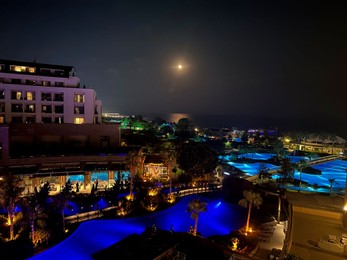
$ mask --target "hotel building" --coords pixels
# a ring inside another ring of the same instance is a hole
[[[76,75],[74,67],[39,63],[7,60],[0,59],[0,175],[4,175],[9,173],[22,175],[29,192],[46,180],[60,187],[69,179],[83,182],[85,187],[90,187],[90,181],[103,179],[107,186],[115,180],[115,170],[124,168],[127,152],[120,152],[120,124],[102,124],[102,102],[97,99],[95,89],[80,87],[80,80]]]
[[[71,66],[65,66],[44,64],[32,62],[24,62],[5,60],[0,60],[0,123],[51,123],[60,124],[64,123],[83,124],[96,124],[101,123],[101,101],[96,98],[96,93],[93,89],[80,87],[80,79],[75,76],[75,69]]]

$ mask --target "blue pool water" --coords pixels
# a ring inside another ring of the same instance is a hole
[[[256,160],[263,160],[265,161],[270,159],[277,156],[275,155],[277,154],[267,153],[248,153],[240,155],[239,154],[238,158],[246,158]],[[301,160],[309,160],[310,158],[306,156],[293,156],[287,155],[289,156],[285,156],[291,160],[291,162],[297,162]],[[231,161],[233,157],[231,156],[225,155],[227,156],[220,156],[219,158],[222,160],[227,161]]]
[[[272,164],[266,163],[258,163],[260,162],[254,163],[242,163],[232,162],[228,162],[228,164],[234,167],[243,171],[246,175],[251,176],[258,174],[260,166],[263,165],[269,170],[276,170],[280,168],[279,166],[276,166]]]
[[[194,221],[186,211],[188,203],[193,199],[199,196],[193,195],[181,199],[176,205],[164,211],[144,216],[133,218],[114,220],[95,220],[86,222],[81,224],[76,231],[65,240],[59,244],[31,258],[32,260],[49,259],[92,259],[91,255],[101,250],[106,248],[128,236],[135,233],[140,234],[147,228],[154,224],[160,229],[169,230],[171,224],[175,231],[183,232],[187,232],[190,226],[194,226]],[[247,212],[245,208],[219,201],[198,197],[202,200],[208,203],[208,211],[200,214],[198,226],[198,231],[203,236],[207,237],[213,235],[225,235],[230,233],[230,231],[238,229],[245,224]]]
[[[346,177],[347,161],[341,160],[335,160],[312,166],[312,168],[320,170],[323,173],[320,175],[316,175],[312,174],[302,173],[301,176],[302,181],[306,182],[312,185],[315,184],[322,187],[319,189],[308,188],[307,190],[317,191],[322,192],[329,192],[330,187],[330,183],[329,179],[335,179],[333,183],[333,190],[339,192],[344,192],[346,181]],[[232,161],[227,163],[243,171],[246,175],[251,176],[258,174],[260,165],[263,164],[270,170],[279,169],[280,167],[267,163],[237,163]],[[263,160],[269,159],[274,154],[266,154],[254,153],[254,159],[257,158],[256,160],[262,160],[259,158],[264,158]],[[302,160],[309,160],[309,157],[299,156],[288,156],[292,162],[296,162]],[[295,171],[294,176],[295,179],[300,179],[300,173],[297,171]],[[272,175],[275,179],[281,177],[278,175]]]

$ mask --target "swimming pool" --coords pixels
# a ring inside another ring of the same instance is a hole
[[[169,230],[171,224],[175,231],[184,232],[188,231],[190,226],[194,226],[194,221],[186,211],[188,203],[195,198],[199,198],[208,203],[208,209],[205,213],[201,213],[199,217],[198,231],[203,236],[207,237],[213,235],[224,235],[228,234],[233,230],[237,230],[245,224],[247,214],[246,209],[235,205],[219,201],[207,199],[196,195],[192,195],[183,198],[174,206],[164,211],[144,216],[134,218],[111,220],[93,220],[82,223],[75,232],[70,235],[67,239],[57,245],[30,258],[31,260],[50,259],[92,259],[91,255],[110,246],[128,236],[135,233],[140,234],[147,228],[154,224],[160,229]]]
[[[238,157],[239,159],[244,158],[255,160],[259,160],[264,161],[271,159],[274,157],[276,157],[276,154],[270,153],[246,153],[244,154],[238,155]],[[292,163],[298,162],[301,160],[310,160],[310,158],[306,156],[297,156],[287,155],[286,157],[290,159]],[[223,156],[219,156],[219,160],[220,159],[224,161],[232,161],[234,157],[233,155],[227,155]],[[313,157],[311,158],[315,158],[317,157]]]
[[[341,160],[335,160],[316,165],[313,165],[312,168],[320,170],[323,173],[320,175],[310,174],[302,172],[301,176],[301,180],[311,185],[321,186],[315,189],[311,187],[307,188],[301,188],[309,191],[324,192],[329,192],[330,188],[330,180],[334,179],[333,186],[333,192],[344,192],[346,181],[346,177],[347,161]],[[228,164],[237,168],[243,171],[246,175],[251,176],[258,174],[260,165],[263,164],[270,170],[275,170],[281,168],[272,164],[266,163],[246,163],[228,162]],[[300,156],[290,156],[292,162],[300,161]],[[296,171],[294,173],[294,178],[300,180],[300,172]],[[277,174],[272,176],[275,179],[281,176]],[[270,154],[268,154],[262,158],[270,157]],[[293,189],[297,189],[297,187],[290,187]]]

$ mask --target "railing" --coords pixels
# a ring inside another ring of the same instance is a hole
[[[183,190],[181,190],[177,192],[179,197],[182,197],[194,194],[197,194],[202,193],[215,191],[221,189],[222,185],[218,184],[218,185],[209,186],[201,187],[191,188]]]
[[[110,206],[112,207],[108,207],[101,210],[97,210],[81,213],[66,217],[65,218],[66,223],[76,223],[101,217],[105,214],[102,214],[106,211],[117,208],[117,206]],[[177,194],[178,197],[182,197],[194,194],[196,194],[208,192],[212,192],[218,190],[222,188],[222,185],[217,185],[203,187],[191,188],[183,190],[178,191]]]
[[[117,206],[113,206],[111,207],[105,208],[101,210],[96,210],[83,213],[81,213],[70,216],[64,218],[66,223],[78,223],[84,221],[93,219],[98,218],[103,216],[105,211],[109,211],[109,210],[117,208]]]

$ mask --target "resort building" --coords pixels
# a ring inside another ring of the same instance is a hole
[[[60,124],[64,123],[83,124],[101,123],[101,101],[96,98],[96,92],[91,88],[80,87],[80,79],[76,77],[74,67],[70,66],[52,65],[33,62],[25,62],[5,60],[0,60],[0,123],[51,123]]]
[[[284,138],[284,147],[290,150],[294,150],[305,151],[313,153],[339,154],[341,155],[345,154],[346,150],[346,140],[340,137],[335,135],[327,136],[322,136],[316,133],[312,133],[306,137],[299,140],[292,140],[288,138]]]
[[[107,184],[112,183],[117,176],[114,171],[124,168],[127,152],[120,152],[120,143],[121,139],[120,124],[102,124],[102,102],[97,99],[95,89],[80,87],[80,80],[76,75],[74,67],[39,63],[4,60],[0,59],[0,175],[11,173],[22,175],[29,192],[46,180],[61,187],[68,179],[82,181],[85,189],[91,186],[93,180],[103,181]]]

